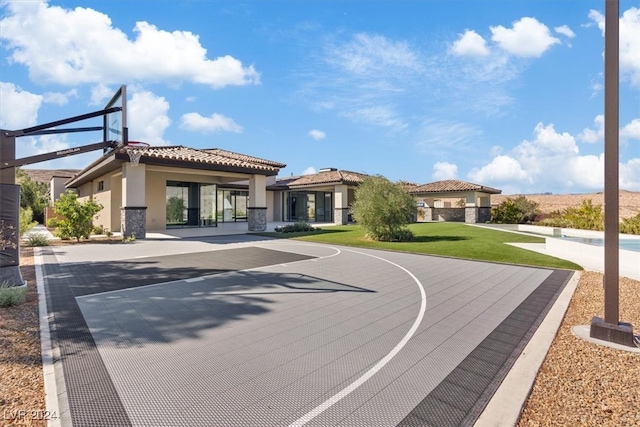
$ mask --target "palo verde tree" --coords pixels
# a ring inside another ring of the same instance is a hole
[[[103,207],[103,206],[91,198],[87,200],[83,203],[78,200],[77,194],[67,191],[58,198],[54,204],[54,213],[60,218],[55,218],[49,221],[48,226],[52,226],[56,228],[56,234],[62,238],[75,238],[79,242],[81,238],[89,238],[93,228],[93,219]]]
[[[406,227],[412,220],[416,212],[416,204],[414,199],[402,184],[392,182],[380,175],[365,178],[355,191],[355,201],[350,209],[355,220],[365,231],[369,238],[380,241],[410,241],[413,237],[411,231]]]

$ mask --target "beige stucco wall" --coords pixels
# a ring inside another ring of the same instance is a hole
[[[267,222],[272,222],[276,220],[274,215],[275,213],[275,201],[274,192],[271,191],[267,191],[266,194],[267,217]]]

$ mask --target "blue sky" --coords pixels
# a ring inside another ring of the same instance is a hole
[[[172,1],[0,1],[0,129],[19,129],[101,109],[121,84],[127,84],[129,138],[157,145],[183,145],[199,148],[221,148],[287,163],[280,176],[299,175],[330,166],[423,184],[442,179],[460,179],[502,189],[505,194],[544,192],[573,193],[603,190],[603,40],[604,0],[589,0],[255,1],[176,0]],[[623,189],[640,191],[640,2],[620,0],[620,184]],[[99,132],[18,139],[18,157],[101,141]],[[101,154],[96,152],[29,166],[35,168],[81,168]]]

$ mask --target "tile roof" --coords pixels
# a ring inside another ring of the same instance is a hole
[[[150,147],[120,148],[119,153],[125,153],[127,149],[136,152],[141,152],[143,157],[182,161],[196,163],[203,163],[231,167],[254,169],[273,172],[277,172],[286,165],[282,163],[220,149],[198,149],[182,146],[150,146]]]
[[[358,184],[368,175],[360,173],[342,170],[328,170],[326,171],[321,171],[315,174],[280,179],[279,178],[274,186],[278,187],[281,186],[291,187],[308,186],[326,184]]]
[[[458,180],[444,180],[425,184],[409,189],[409,192],[413,194],[430,193],[456,192],[467,191],[473,191],[484,192],[490,194],[501,194],[501,190],[476,184]]]

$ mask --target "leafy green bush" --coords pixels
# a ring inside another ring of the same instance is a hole
[[[33,217],[38,223],[44,222],[44,212],[45,208],[49,203],[48,195],[49,189],[47,184],[40,182],[33,181],[24,170],[17,168],[16,171],[16,183],[20,185],[20,206],[23,208],[31,208]]]
[[[640,214],[638,214],[634,217],[628,218],[624,218],[620,225],[620,233],[640,235]]]
[[[285,233],[299,232],[318,231],[311,224],[304,222],[296,222],[296,223],[275,227],[275,231]]]
[[[37,221],[33,221],[33,210],[29,207],[25,208],[21,207],[19,215],[19,222],[20,236],[22,236],[29,231],[35,227],[38,223]]]
[[[105,234],[105,231],[103,226],[101,225],[94,225],[92,231],[93,234],[100,235]]]
[[[416,215],[416,204],[414,198],[401,183],[393,183],[381,175],[365,177],[355,191],[355,201],[351,207],[351,212],[355,221],[365,230],[368,238],[379,241],[410,241],[413,237],[412,232],[406,228]]]
[[[49,241],[47,237],[41,234],[35,233],[29,235],[26,241],[26,245],[32,247],[50,246],[49,245]]]
[[[563,210],[552,213],[550,217],[537,223],[539,225],[554,227],[582,229],[600,231],[604,230],[604,217],[602,209],[602,205],[593,205],[592,199],[585,199],[579,207],[570,207]]]
[[[491,210],[491,222],[501,224],[520,224],[533,222],[538,215],[540,215],[539,204],[536,202],[529,200],[524,196],[519,196],[513,199],[508,198],[499,205]]]
[[[104,207],[91,198],[83,203],[79,202],[77,194],[67,191],[61,195],[54,205],[54,211],[61,219],[55,220],[56,229],[54,234],[63,239],[74,238],[79,242],[81,237],[88,239],[93,229],[93,220],[96,214]],[[48,226],[53,221],[49,221]]]
[[[16,305],[22,303],[26,297],[27,287],[18,287],[10,285],[8,282],[0,283],[0,307],[7,307]]]

